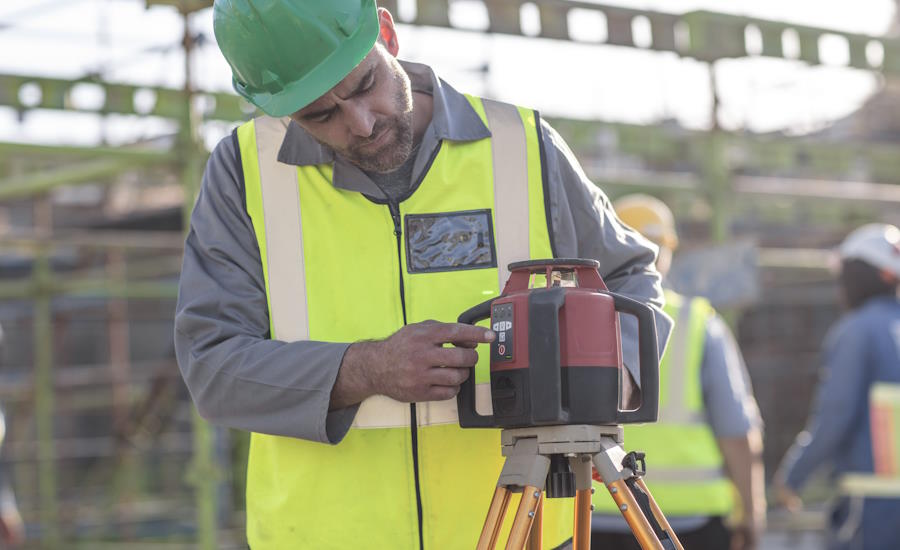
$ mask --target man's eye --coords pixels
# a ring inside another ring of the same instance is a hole
[[[332,110],[325,113],[323,113],[307,119],[308,122],[317,123],[323,123],[328,121],[332,117],[334,110]]]
[[[370,91],[374,88],[376,82],[374,76],[358,93],[357,95],[360,95],[366,93]]]

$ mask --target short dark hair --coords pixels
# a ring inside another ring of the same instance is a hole
[[[892,282],[885,281],[882,277],[878,268],[862,260],[856,259],[843,260],[839,279],[844,299],[848,308],[852,310],[861,306],[871,298],[879,296],[894,296],[897,292],[898,286],[896,281]]]

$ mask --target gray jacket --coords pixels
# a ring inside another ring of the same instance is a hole
[[[186,239],[175,322],[176,355],[186,383],[201,416],[215,423],[239,429],[337,444],[351,425],[359,405],[329,412],[330,396],[344,353],[350,343],[303,341],[290,343],[268,339],[269,321],[261,261],[252,225],[246,210],[241,163],[233,137],[221,140],[209,159]],[[659,273],[655,269],[655,246],[618,220],[606,196],[589,181],[561,137],[542,120],[554,250],[557,256],[598,259],[601,273],[610,289],[656,307],[660,351],[667,339],[672,321],[659,309],[663,302]],[[433,117],[417,153],[411,178],[416,182],[441,140],[470,141],[490,137],[490,133],[463,95],[435,76],[428,66],[402,62],[415,90],[433,95]],[[277,160],[294,165],[334,163],[333,185],[381,199],[385,196],[365,173],[316,141],[297,125],[291,122]],[[629,370],[637,380],[637,323],[629,316],[622,316],[623,353]]]

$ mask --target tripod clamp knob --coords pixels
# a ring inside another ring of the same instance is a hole
[[[633,451],[626,454],[622,461],[622,466],[631,470],[635,477],[643,477],[646,473],[645,453]]]

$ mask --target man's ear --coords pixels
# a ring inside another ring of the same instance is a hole
[[[396,57],[399,50],[399,46],[395,27],[392,16],[388,10],[384,8],[378,8],[378,16],[380,28],[378,40],[392,56]]]

